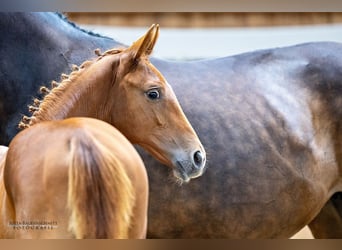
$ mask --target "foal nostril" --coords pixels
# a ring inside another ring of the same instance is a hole
[[[199,168],[202,167],[202,166],[204,162],[204,158],[201,152],[202,151],[197,151],[195,152],[193,157],[195,166]]]

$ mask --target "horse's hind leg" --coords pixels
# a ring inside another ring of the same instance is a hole
[[[337,193],[329,200],[312,222],[308,225],[314,237],[323,239],[324,238],[329,239],[336,238],[342,238],[342,193]]]

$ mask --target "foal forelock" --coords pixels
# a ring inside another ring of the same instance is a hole
[[[36,121],[38,116],[42,114],[47,108],[51,106],[55,100],[55,98],[59,98],[71,84],[77,80],[80,76],[82,72],[98,61],[107,56],[121,53],[125,49],[114,49],[108,50],[103,53],[102,54],[98,48],[94,52],[98,57],[93,60],[88,60],[82,63],[80,66],[74,65],[71,66],[72,71],[69,75],[62,73],[60,82],[52,81],[51,84],[51,89],[45,86],[43,86],[39,89],[42,95],[44,96],[42,101],[37,98],[33,100],[32,104],[28,106],[28,111],[32,114],[31,117],[23,116],[21,120],[18,125],[19,129],[24,129],[29,127],[33,125]],[[72,99],[71,95],[69,99]]]

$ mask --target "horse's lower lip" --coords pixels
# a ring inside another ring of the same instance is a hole
[[[178,170],[179,171],[175,170],[172,172],[174,172],[174,176],[182,182],[188,183],[190,180],[190,179],[185,173]]]
[[[181,161],[176,161],[176,169],[174,169],[174,172],[175,176],[185,182],[189,182],[191,178],[192,179],[198,177],[202,175],[202,171],[195,171],[193,170],[197,170],[192,167],[184,166]]]
[[[182,162],[177,161],[176,163],[178,168],[177,171],[178,169],[177,173],[181,176],[178,177],[181,177],[182,180],[188,182],[190,179],[188,175],[186,174],[186,170],[184,166],[180,163]]]

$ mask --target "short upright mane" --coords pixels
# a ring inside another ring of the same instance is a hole
[[[34,124],[37,116],[43,111],[47,109],[50,105],[54,98],[62,95],[64,91],[71,83],[76,81],[82,73],[83,71],[87,69],[96,62],[100,60],[104,57],[110,55],[121,53],[124,49],[114,49],[108,50],[103,53],[101,53],[99,49],[95,49],[95,53],[98,57],[93,60],[88,60],[82,63],[81,66],[73,65],[72,67],[72,71],[69,75],[62,73],[61,76],[61,82],[51,81],[51,90],[45,86],[40,87],[40,92],[45,95],[42,101],[36,98],[34,99],[32,104],[29,106],[29,110],[32,114],[32,117],[23,116],[18,126],[21,130],[29,127]]]
[[[55,12],[56,15],[65,22],[67,23],[76,29],[87,34],[92,36],[104,38],[108,39],[113,40],[112,38],[96,33],[92,31],[87,30],[83,28],[82,28],[73,22],[68,19],[67,16],[61,13],[57,12]]]

